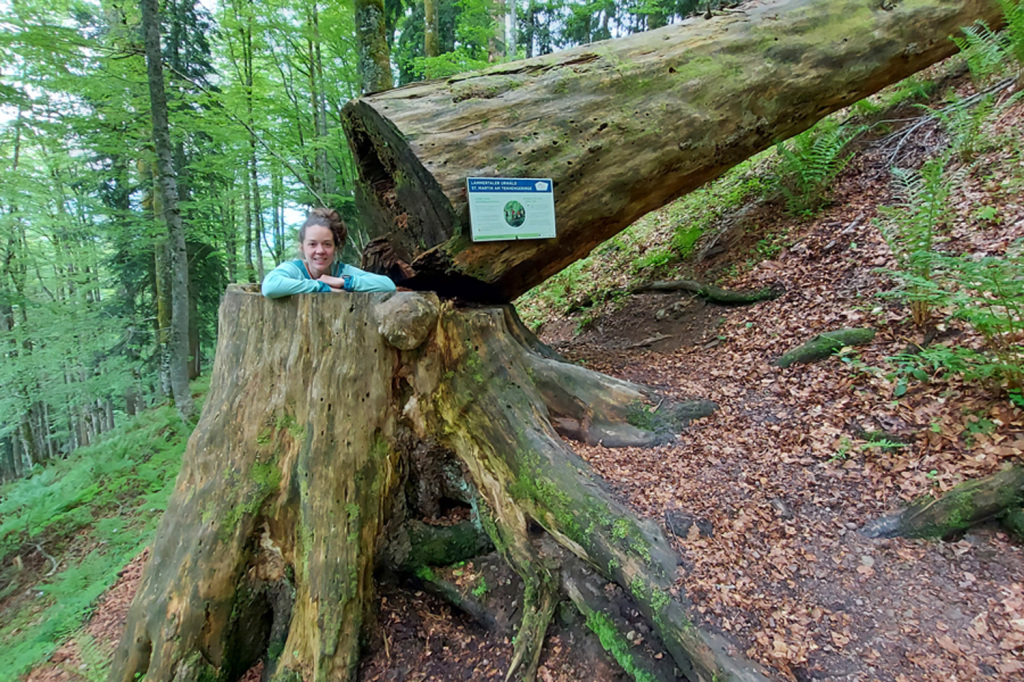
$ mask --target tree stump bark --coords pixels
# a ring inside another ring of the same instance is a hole
[[[646,388],[573,366],[538,351],[508,306],[459,308],[428,293],[303,296],[273,302],[232,285],[221,304],[219,342],[209,397],[188,449],[113,665],[112,681],[234,679],[261,658],[271,680],[353,680],[362,633],[374,624],[374,562],[396,556],[383,550],[400,531],[413,544],[426,535],[412,525],[409,470],[442,455],[452,459],[447,486],[470,505],[474,521],[523,580],[522,613],[510,672],[525,680],[534,676],[548,620],[563,591],[557,562],[539,548],[538,537],[546,537],[628,591],[677,664],[690,679],[764,679],[760,670],[691,620],[687,600],[674,588],[678,558],[655,523],[635,518],[561,439],[560,433],[592,442],[640,445],[656,442],[711,404],[672,404]],[[434,549],[402,557],[437,555]],[[468,532],[463,549],[476,543]]]

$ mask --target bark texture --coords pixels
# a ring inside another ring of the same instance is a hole
[[[390,63],[390,52],[386,36],[384,0],[356,0],[355,5],[355,16],[357,40],[358,67],[362,82],[362,92],[375,92],[391,89],[393,82]]]
[[[349,102],[342,116],[359,168],[362,189],[358,200],[378,232],[417,273],[410,286],[429,289],[440,275],[460,274],[482,283],[480,297],[510,300],[557,272],[646,213],[699,186],[773,144],[804,131],[827,114],[852,103],[955,52],[950,34],[982,17],[992,25],[1001,23],[998,6],[989,0],[904,0],[893,4],[869,0],[771,0],[707,20],[697,18],[649,32],[432,82],[416,84]],[[468,175],[553,178],[559,235],[556,239],[471,243],[465,185]]]
[[[385,561],[400,569],[496,548],[524,581],[513,667],[519,678],[533,678],[548,620],[565,590],[557,552],[568,551],[629,593],[677,665],[691,679],[764,679],[762,673],[720,639],[691,622],[688,603],[675,586],[679,560],[655,524],[635,518],[561,439],[559,431],[593,442],[611,439],[633,445],[654,442],[710,404],[676,405],[645,388],[576,367],[535,350],[508,306],[460,309],[430,294],[322,295],[270,301],[233,285],[222,302],[219,341],[210,395],[192,439],[116,656],[112,681],[231,679],[262,657],[270,680],[354,680],[361,632],[373,622],[374,562]],[[414,520],[408,473],[433,462],[447,466],[449,496],[469,502],[475,527],[435,533]],[[542,538],[561,549],[544,551]]]

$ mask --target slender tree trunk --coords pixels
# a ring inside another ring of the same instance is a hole
[[[435,57],[441,54],[439,38],[438,7],[438,0],[424,0],[424,55],[427,57]]]
[[[508,9],[509,25],[510,27],[506,52],[507,60],[515,59],[517,55],[517,40],[518,36],[517,11],[517,0],[506,0]]]
[[[330,162],[330,129],[328,125],[328,105],[326,93],[320,31],[320,24],[317,4],[313,2],[308,11],[307,23],[310,33],[308,44],[309,76],[314,135],[316,141],[314,160],[317,178],[316,189],[319,195],[326,198],[337,194],[338,186],[335,169]]]
[[[188,344],[189,351],[188,374],[189,381],[198,377],[201,375],[201,358],[200,337],[198,317],[198,302],[197,297],[194,292],[196,287],[190,286],[190,290],[189,307]]]
[[[183,420],[191,420],[195,410],[188,382],[188,265],[185,240],[185,230],[178,207],[178,196],[173,163],[161,58],[158,8],[156,0],[141,0],[142,22],[145,35],[145,45],[154,145],[157,161],[158,187],[163,200],[163,219],[167,227],[172,302],[170,344],[170,375],[172,391],[176,407]]]
[[[41,402],[40,427],[40,433],[45,442],[47,458],[51,460],[57,456],[57,444],[51,434],[51,424],[52,424],[49,405],[45,402]]]
[[[171,294],[172,288],[168,245],[166,232],[155,234],[153,241],[154,263],[154,296],[156,305],[155,326],[158,363],[158,380],[161,394],[166,397],[172,397],[172,390],[170,373],[171,363],[170,337],[172,325],[172,303]],[[156,173],[153,172],[153,190],[150,200],[154,220],[158,223],[162,210],[163,203],[156,189]]]
[[[384,91],[393,88],[389,49],[386,37],[385,17],[383,0],[355,0],[355,11],[358,69],[362,82],[363,93]]]
[[[6,481],[11,480],[18,476],[18,469],[16,464],[15,455],[14,441],[10,435],[6,435],[0,438],[0,481]]]
[[[264,274],[264,270],[261,241],[264,234],[260,187],[258,180],[257,157],[254,137],[250,136],[249,181],[251,183],[252,189],[253,225],[254,233],[253,243],[254,251],[254,258],[256,266],[257,281],[262,281]]]
[[[534,47],[536,28],[536,16],[537,10],[535,4],[535,0],[529,0],[527,9],[525,37],[525,57],[529,59],[535,56]]]
[[[23,413],[19,430],[24,455],[30,466],[43,461],[33,426],[33,421],[34,403]]]
[[[493,63],[501,61],[506,52],[505,19],[506,10],[505,5],[505,0],[492,0],[491,10],[491,15],[493,18],[493,32],[488,42],[488,58],[489,62]]]
[[[284,211],[284,192],[282,175],[276,168],[272,168],[271,173],[272,188],[273,222],[272,228],[273,238],[273,251],[272,255],[275,263],[280,263],[284,258],[284,252],[286,240],[285,236]]]
[[[222,226],[225,231],[224,236],[227,263],[228,279],[229,283],[235,283],[238,277],[237,228],[235,200],[232,196],[221,207]]]
[[[32,461],[21,428],[17,428],[14,442],[15,458],[18,476],[22,477],[32,470]]]
[[[255,282],[255,267],[253,255],[254,251],[253,244],[254,239],[252,214],[251,187],[250,179],[246,169],[242,171],[241,181],[243,186],[242,213],[242,219],[245,231],[244,254],[246,270],[246,281],[251,282]]]

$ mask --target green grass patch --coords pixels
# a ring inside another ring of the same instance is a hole
[[[175,481],[191,428],[182,424],[173,407],[165,405],[144,412],[101,437],[92,445],[76,450],[65,459],[37,469],[30,477],[0,485],[0,595],[7,598],[0,616],[0,639],[6,644],[0,652],[0,670],[14,680],[47,658],[62,642],[74,634],[90,614],[98,597],[117,580],[117,573],[150,541]],[[39,557],[36,544],[57,561],[57,570],[46,576],[53,564],[47,559],[40,572],[28,569]],[[89,670],[81,673],[91,679],[105,673],[91,668],[110,664],[100,656],[85,660]],[[201,378],[192,387],[205,398],[209,381]]]

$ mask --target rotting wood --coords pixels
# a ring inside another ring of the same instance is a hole
[[[689,603],[676,585],[678,558],[655,523],[637,518],[563,441],[557,430],[593,442],[613,440],[632,445],[656,443],[711,403],[677,404],[641,387],[544,356],[524,336],[505,306],[460,309],[424,294],[305,296],[273,302],[233,285],[222,300],[219,342],[210,393],[188,448],[112,667],[111,680],[130,682],[139,676],[174,682],[235,675],[262,657],[270,680],[354,679],[361,634],[374,623],[374,569],[395,519],[408,519],[405,479],[411,453],[421,442],[456,458],[476,521],[522,580],[521,615],[509,675],[532,680],[547,625],[564,588],[557,560],[539,550],[534,539],[540,532],[627,591],[676,664],[691,679],[765,680],[764,672],[692,620]],[[399,334],[376,316],[382,309],[428,333]]]
[[[435,81],[414,84],[352,101],[343,109],[343,121],[360,174],[357,202],[375,234],[388,243],[395,258],[413,269],[409,287],[436,290],[453,277],[463,278],[456,293],[465,298],[511,300],[583,256],[641,216],[698,187],[755,154],[806,129],[831,112],[851,104],[955,52],[950,36],[980,18],[997,27],[1004,21],[997,4],[988,0],[909,0],[881,5],[877,0],[768,0],[707,21],[699,17],[649,32]],[[465,182],[468,176],[544,177],[554,181],[558,237],[554,239],[471,243]]]

